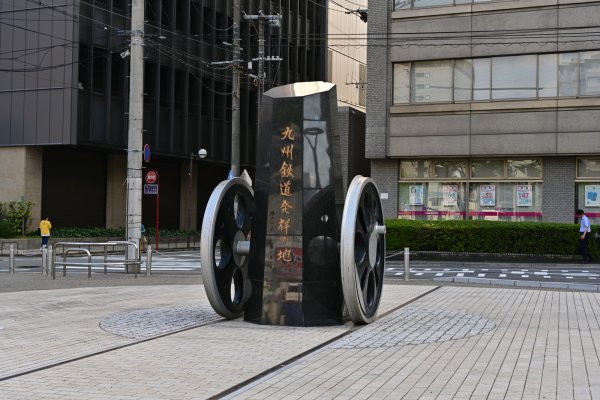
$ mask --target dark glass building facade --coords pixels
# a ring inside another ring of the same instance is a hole
[[[55,218],[57,226],[123,226],[125,197],[121,179],[126,175],[125,164],[127,143],[129,79],[130,2],[123,0],[68,0],[58,5],[51,1],[0,1],[0,145],[0,152],[12,156],[0,158],[0,165],[15,157],[32,161],[14,173],[23,175],[23,197],[36,203],[35,212]],[[161,226],[168,228],[186,228],[186,215],[191,215],[198,226],[211,189],[229,172],[231,144],[232,65],[220,62],[232,61],[233,26],[233,0],[145,0],[144,129],[143,140],[152,150],[151,160],[143,167],[157,170],[161,177],[161,202],[167,201],[161,209]],[[280,57],[282,61],[266,61],[264,89],[291,82],[326,80],[326,26],[327,10],[325,1],[282,0],[274,1],[263,0],[265,15],[281,14],[280,27],[265,25],[265,57]],[[243,16],[240,28],[242,42],[241,117],[241,167],[253,171],[256,148],[258,96],[257,62],[249,63],[258,56],[258,21],[246,20]],[[144,195],[143,222],[152,226],[154,199]],[[259,14],[259,0],[241,0],[241,10],[249,15]],[[201,147],[207,150],[208,156],[203,162],[189,157]],[[187,193],[193,193],[194,205],[184,204]],[[67,188],[86,188],[84,194]]]

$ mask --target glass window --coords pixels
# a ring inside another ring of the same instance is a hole
[[[466,196],[466,184],[458,182],[419,182],[417,183],[401,183],[399,186],[399,201],[398,218],[403,219],[430,220],[437,220],[464,219],[466,214]]]
[[[538,97],[557,97],[558,63],[558,54],[546,54],[539,56],[539,80]]]
[[[454,64],[454,101],[471,101],[473,76],[473,62],[469,59],[465,59],[463,60],[456,60]]]
[[[596,224],[600,223],[600,181],[594,182],[585,182],[577,183],[577,209],[583,209],[592,224]]]
[[[463,160],[440,160],[434,162],[435,166],[434,170],[435,178],[466,178],[466,162]]]
[[[520,182],[487,182],[485,183],[471,183],[469,188],[468,211],[469,219],[473,219],[503,221],[541,221],[542,217],[542,183]]]
[[[490,65],[491,63],[489,58],[482,59],[473,59],[473,100],[490,100],[490,84],[491,72]]]
[[[453,76],[452,67],[452,60],[443,60],[441,61],[432,61],[418,62],[413,64],[411,80],[411,89],[412,101],[416,103],[425,102],[435,102],[452,101],[452,80]]]
[[[509,178],[540,178],[542,175],[542,165],[541,160],[537,159],[532,160],[508,160],[507,164],[508,166],[507,170]]]
[[[578,75],[579,53],[563,53],[559,55],[559,63],[558,67],[559,75],[559,96],[576,96],[578,87]]]
[[[453,4],[453,0],[413,0],[413,7],[415,8],[430,7],[446,5],[451,5]]]
[[[394,8],[395,10],[411,8],[411,1],[409,0],[394,0]]]
[[[401,161],[400,166],[400,175],[401,179],[430,178],[430,167],[431,163],[427,160],[419,160],[417,161]]]
[[[600,51],[595,51],[591,52],[584,52],[580,53],[580,95],[587,95],[591,96],[600,94]]]
[[[504,160],[473,160],[471,164],[471,178],[504,178]]]
[[[579,178],[596,177],[600,177],[600,159],[579,159],[577,167],[577,175]]]
[[[503,99],[532,98],[536,97],[537,73],[537,56],[533,55],[525,56],[496,57],[492,58],[492,99]]]
[[[400,104],[409,102],[410,87],[410,78],[409,74],[410,68],[410,64],[406,63],[401,64],[394,64],[394,89],[393,87],[394,104]]]

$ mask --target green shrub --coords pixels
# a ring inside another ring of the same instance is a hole
[[[387,250],[392,251],[401,251],[405,246],[414,251],[463,252],[478,253],[507,253],[573,255],[578,252],[578,225],[550,223],[482,221],[432,221],[388,220],[386,224],[387,232]],[[600,252],[597,239],[592,236],[590,243],[590,253],[597,256]],[[600,232],[600,226],[592,226],[592,232]]]
[[[4,225],[8,225],[8,227],[0,228],[0,237],[11,237],[24,235],[26,226],[27,226],[31,217],[31,208],[33,207],[33,203],[29,202],[24,202],[10,201],[12,202],[0,203],[0,221]]]
[[[52,237],[59,238],[83,238],[106,237],[124,238],[126,233],[124,228],[115,228],[83,227],[70,227],[66,228],[54,228],[51,232]],[[175,230],[161,230],[159,232],[161,237],[183,237],[188,235],[188,232]],[[150,237],[156,236],[154,227],[146,227],[145,236]],[[32,236],[39,236],[39,229],[28,234]],[[192,232],[192,234],[196,235],[200,234],[197,232]]]
[[[11,238],[15,236],[16,236],[16,234],[11,223],[8,221],[0,221],[0,238]]]

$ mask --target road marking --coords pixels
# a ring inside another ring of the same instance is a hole
[[[423,275],[423,273],[417,273],[414,275],[419,276]]]
[[[444,273],[436,273],[435,277],[436,276],[439,277],[444,275]]]
[[[464,275],[464,273],[457,273],[457,275],[455,276],[459,277],[463,277]]]
[[[485,277],[486,274],[484,273],[480,273],[479,272],[478,277]]]
[[[566,276],[566,279],[573,279],[573,277],[571,276]]]
[[[505,278],[508,276],[505,274],[499,274],[499,277],[501,278]]]
[[[396,276],[400,276],[404,274],[401,272],[393,274]]]
[[[544,276],[542,277],[544,278],[548,278],[549,279],[552,277],[550,275],[546,275]]]
[[[529,278],[529,275],[526,275],[524,274],[520,277],[525,278]]]

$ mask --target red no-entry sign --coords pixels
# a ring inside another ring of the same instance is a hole
[[[153,170],[148,170],[145,177],[145,182],[148,184],[153,184],[157,182],[158,178],[158,174],[157,172]]]

